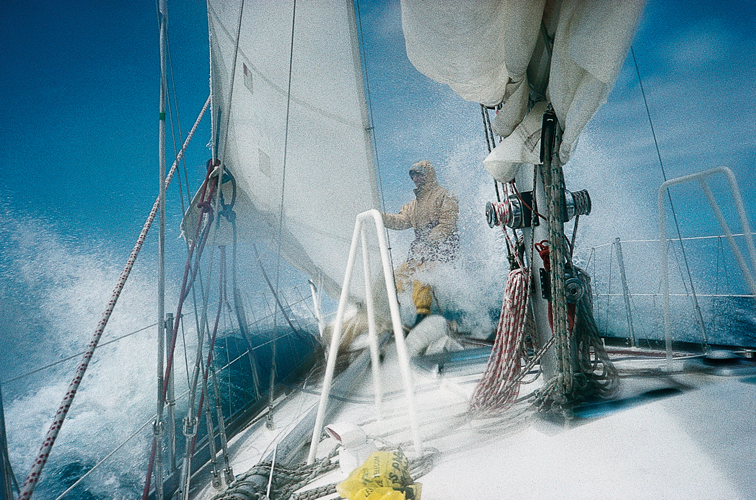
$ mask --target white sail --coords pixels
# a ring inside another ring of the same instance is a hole
[[[582,130],[606,99],[623,64],[645,4],[644,0],[549,0],[521,1],[479,0],[460,2],[453,0],[433,2],[402,0],[402,19],[408,56],[416,68],[430,78],[448,85],[464,99],[492,106],[504,103],[497,117],[498,134],[506,138],[522,122],[528,111],[528,100],[530,92],[551,102],[564,131],[560,153],[562,163],[567,162],[574,143]],[[548,34],[550,48],[544,48],[544,33]]]
[[[328,292],[336,297],[342,282],[356,215],[365,210],[380,207],[352,2],[347,0],[313,1],[247,1],[241,14],[239,1],[213,0],[208,3],[211,49],[214,138],[218,158],[236,180],[239,195],[235,209],[239,223],[239,238],[266,242],[292,264],[323,284]],[[229,187],[224,186],[228,203]]]

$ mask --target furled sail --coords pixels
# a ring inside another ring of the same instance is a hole
[[[494,126],[499,136],[510,137],[528,114],[529,98],[534,96],[551,102],[564,131],[560,151],[561,162],[566,163],[579,134],[607,98],[625,59],[645,4],[645,0],[537,0],[529,1],[479,0],[464,1],[448,0],[429,2],[418,0],[402,0],[402,20],[408,56],[416,68],[430,78],[448,85],[463,98],[490,106],[502,104]],[[526,161],[535,149],[535,143],[525,144],[535,135],[533,130],[520,130],[516,135],[517,147],[506,143],[500,152]],[[540,117],[532,120],[540,130]]]
[[[239,237],[268,242],[269,248],[280,253],[286,260],[321,283],[330,294],[337,296],[343,280],[356,214],[372,208],[379,208],[378,193],[355,23],[353,3],[349,0],[246,1],[241,13],[240,1],[211,0],[208,5],[211,46],[211,80],[213,100],[213,138],[218,157],[235,180],[237,191],[235,209]],[[224,189],[226,203],[231,199],[230,183],[225,182]],[[359,296],[359,286],[352,289]]]

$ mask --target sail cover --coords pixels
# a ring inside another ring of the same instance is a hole
[[[402,20],[408,56],[415,67],[428,77],[448,85],[462,98],[491,106],[504,104],[497,118],[498,134],[505,137],[511,134],[528,113],[528,99],[531,95],[551,101],[563,130],[560,157],[563,163],[567,162],[574,143],[581,131],[606,99],[623,64],[645,3],[641,0],[442,0],[431,2],[420,0],[402,0]]]
[[[345,271],[356,214],[379,206],[377,186],[352,0],[245,1],[243,13],[239,1],[211,0],[208,5],[211,46],[211,79],[213,102],[213,138],[218,157],[235,180],[238,194],[235,209],[239,223],[239,237],[268,243],[268,248],[281,254],[287,261],[308,274],[334,296],[338,295]],[[230,199],[227,182],[224,186],[226,202]],[[359,286],[352,289],[359,295]]]

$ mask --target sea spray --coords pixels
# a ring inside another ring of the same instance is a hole
[[[23,478],[36,454],[77,365],[107,302],[120,270],[118,262],[94,240],[88,243],[66,241],[39,219],[15,216],[3,231],[2,288],[13,307],[4,306],[3,384],[11,461],[18,478]],[[117,445],[124,441],[145,423],[154,412],[155,376],[155,340],[154,314],[156,295],[150,264],[138,264],[131,279],[127,284],[83,381],[37,491],[41,497],[59,494],[79,475],[76,470],[86,471]],[[125,447],[124,454],[143,455],[144,436],[140,436]],[[129,472],[135,464],[117,475],[130,483]],[[112,485],[106,491],[117,492],[120,486]],[[113,464],[108,464],[103,470],[113,470]],[[128,336],[109,345],[110,340]]]
[[[111,292],[121,267],[110,251],[94,241],[86,245],[65,240],[38,219],[12,217],[18,223],[7,225],[0,234],[4,243],[0,271],[4,322],[2,379],[11,461],[18,479],[28,471]],[[143,485],[152,432],[151,422],[156,411],[156,336],[155,318],[156,290],[153,258],[148,255],[139,260],[119,300],[56,443],[35,494],[44,498],[55,498],[118,446],[124,446],[70,493],[66,498],[135,498]],[[318,331],[308,296],[298,291],[282,301],[298,332],[290,331],[279,310],[276,321],[270,320],[274,302],[255,292],[254,279],[239,277],[251,324],[251,339],[259,366],[262,385],[266,388],[270,370],[270,340],[274,331],[279,338],[278,380],[302,366],[317,342],[308,332]],[[235,326],[235,317],[224,307],[216,350],[216,370],[233,359],[237,361],[220,373],[222,405],[226,416],[252,399],[249,358],[243,354],[247,346]],[[179,453],[183,444],[180,421],[187,413],[186,393],[195,356],[197,340],[194,311],[186,314],[177,347],[176,383]],[[176,280],[167,281],[168,310],[175,306],[177,293]],[[217,283],[210,285],[210,303],[217,302]],[[229,381],[229,371],[244,378]],[[200,425],[200,438],[205,432],[204,424]],[[250,265],[242,266],[247,276]]]

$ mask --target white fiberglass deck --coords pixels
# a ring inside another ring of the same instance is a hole
[[[756,385],[754,375],[718,376],[695,372],[666,374],[657,370],[651,375],[624,377],[617,403],[594,406],[566,425],[543,419],[523,401],[501,418],[469,420],[466,413],[467,402],[484,367],[484,362],[474,365],[473,373],[436,375],[413,364],[413,379],[424,452],[439,451],[431,471],[416,480],[422,484],[422,500],[485,498],[605,498],[728,499],[755,498],[752,485],[756,469]],[[391,445],[400,444],[412,459],[412,437],[393,343],[387,346],[381,367],[384,393],[383,418],[379,421],[375,409],[370,369],[352,394],[334,394],[328,404],[340,406],[340,414],[325,423],[348,422],[362,426],[370,438]],[[264,457],[289,424],[316,404],[318,395],[304,394],[290,399],[276,410],[276,431],[266,430],[263,423],[250,428],[232,442],[234,472],[239,475]],[[665,360],[630,357],[615,363],[620,370],[661,367]],[[346,474],[338,469],[318,481],[317,485],[340,481]],[[318,456],[325,456],[336,444],[330,437],[320,444]],[[540,381],[523,387],[520,395],[526,395],[540,385]],[[218,493],[210,488],[203,499]]]

